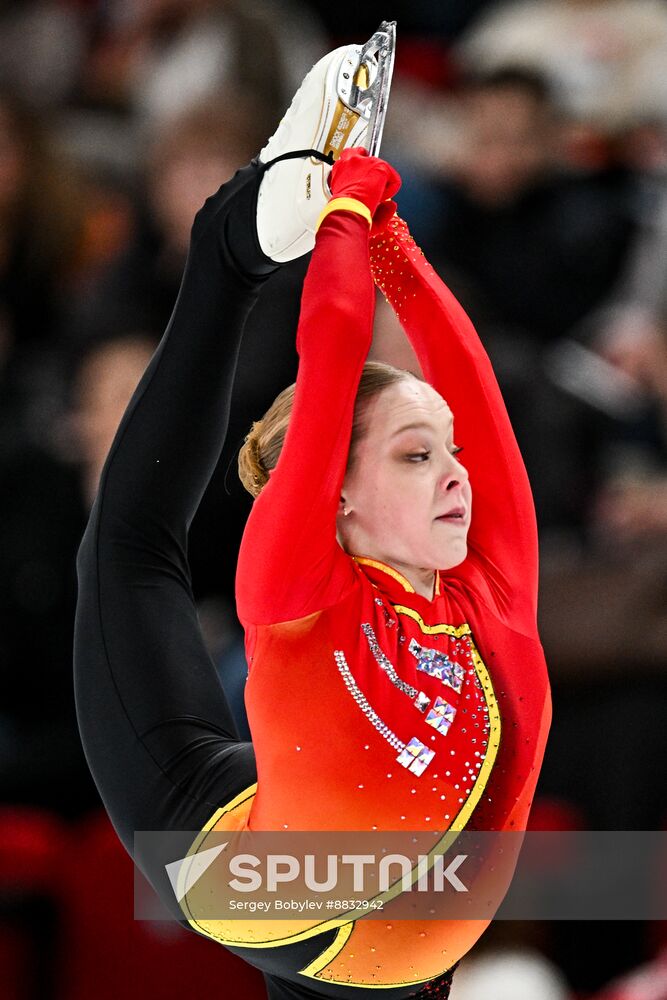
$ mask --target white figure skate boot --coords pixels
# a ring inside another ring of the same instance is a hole
[[[259,154],[259,163],[265,167],[257,204],[257,231],[260,245],[265,255],[280,264],[298,257],[313,249],[315,240],[315,226],[321,212],[331,196],[327,181],[333,163],[345,148],[363,145],[373,156],[378,154],[385,118],[393,68],[395,41],[395,22],[383,22],[378,30],[365,45],[347,45],[334,50],[320,60],[306,76],[277,130]]]

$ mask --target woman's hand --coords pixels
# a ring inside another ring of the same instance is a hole
[[[395,169],[385,161],[377,157],[370,156],[365,148],[355,147],[344,151],[334,165],[329,180],[329,184],[333,198],[347,197],[355,199],[367,206],[373,217],[372,233],[383,229],[396,210],[396,203],[390,200],[401,186],[401,178]]]

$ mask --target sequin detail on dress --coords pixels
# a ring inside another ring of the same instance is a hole
[[[368,641],[369,646],[377,663],[397,688],[413,699],[413,703],[420,712],[424,713],[431,700],[426,694],[401,679],[393,665],[384,653],[378,643],[372,626],[368,623],[363,623],[361,627]]]
[[[361,628],[365,635],[372,653],[376,661],[381,668],[388,676],[394,685],[404,693],[413,699],[417,698],[419,694],[418,690],[400,678],[393,665],[380,648],[372,626],[368,623],[362,623]]]
[[[408,769],[412,773],[419,777],[422,774],[435,755],[435,751],[429,749],[416,738],[412,738],[397,758],[397,762]]]
[[[417,669],[437,678],[457,692],[461,692],[464,675],[464,669],[459,664],[455,663],[445,654],[439,650],[421,646],[415,639],[411,639],[408,649],[417,658]]]
[[[430,703],[430,699],[425,693],[420,691],[417,696],[413,704],[421,713],[425,713],[426,709]]]
[[[435,701],[425,720],[427,724],[431,725],[439,732],[443,734],[447,733],[456,713],[456,709],[442,697],[438,696]]]
[[[344,653],[340,650],[336,650],[333,655],[344,682],[348,690],[363,713],[375,728],[390,744],[394,749],[400,751],[396,761],[417,776],[421,775],[436,754],[414,737],[406,744],[386,725],[371,706],[365,696],[356,683],[347,663]]]

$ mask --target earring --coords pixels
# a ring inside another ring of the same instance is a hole
[[[347,517],[350,512],[350,510],[346,507],[344,507],[343,510],[343,515]]]

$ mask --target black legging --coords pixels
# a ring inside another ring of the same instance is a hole
[[[75,628],[75,696],[80,730],[88,763],[109,816],[125,848],[134,856],[134,830],[199,831],[216,810],[257,780],[253,745],[241,740],[201,634],[193,598],[187,555],[187,532],[221,453],[227,428],[232,387],[243,328],[263,284],[276,265],[263,256],[256,237],[255,212],[261,170],[254,164],[243,169],[207,201],[196,217],[184,277],[170,323],[124,415],[102,473],[99,490],[78,555],[79,595]],[[351,997],[369,991],[305,980],[295,974],[334,940],[334,930],[291,946],[262,949],[230,949],[264,972],[270,998]],[[163,866],[166,859],[137,855],[133,858],[172,913],[186,925]],[[414,986],[382,991],[391,1000],[415,995]]]

